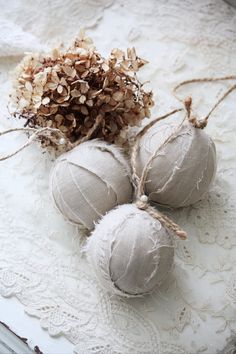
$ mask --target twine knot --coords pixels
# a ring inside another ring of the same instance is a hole
[[[200,129],[204,129],[207,125],[207,119],[198,120],[195,116],[190,116],[188,119],[188,120],[193,126],[194,127]]]
[[[203,129],[206,127],[208,121],[208,117],[204,117],[206,118],[200,120],[196,118],[197,117],[192,114],[192,99],[189,95],[184,101],[184,105],[186,110],[188,122],[192,124],[194,128]]]

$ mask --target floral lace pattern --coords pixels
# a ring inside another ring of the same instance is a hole
[[[48,178],[53,159],[35,144],[15,157],[0,164],[0,294],[5,297],[17,296],[29,315],[38,318],[42,327],[52,336],[65,335],[75,346],[75,352],[79,354],[161,354],[234,353],[236,332],[236,237],[235,230],[236,212],[235,173],[236,169],[235,146],[235,97],[233,92],[213,115],[206,130],[213,138],[217,147],[218,163],[217,178],[208,196],[192,207],[167,212],[188,232],[189,238],[185,242],[176,240],[175,265],[172,273],[164,284],[151,295],[137,299],[123,299],[107,294],[100,288],[81,250],[85,239],[74,226],[68,224],[54,208],[49,196]],[[178,82],[193,77],[235,73],[236,67],[236,39],[236,11],[221,0],[179,1],[175,0],[138,2],[121,0],[113,2],[108,0],[50,1],[45,2],[26,0],[20,3],[27,9],[23,13],[17,0],[1,5],[1,15],[5,29],[14,23],[11,34],[0,37],[0,74],[1,130],[20,122],[9,121],[6,105],[9,86],[9,72],[19,60],[13,56],[22,55],[25,50],[45,49],[45,45],[56,43],[59,34],[64,41],[74,38],[81,24],[88,28],[99,49],[105,53],[115,46],[123,47],[135,45],[140,56],[149,59],[150,63],[143,71],[143,78],[150,81],[156,97],[157,105],[153,113],[159,115],[181,104],[172,97],[171,88]],[[192,93],[196,110],[200,115],[208,111],[218,96],[229,84],[218,83],[213,85],[205,84],[186,87],[181,93],[185,95]],[[27,138],[16,134],[13,138],[1,136],[1,154],[17,147]]]

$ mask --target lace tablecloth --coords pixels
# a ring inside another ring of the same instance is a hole
[[[176,245],[175,267],[172,274],[159,290],[146,298],[126,300],[110,296],[100,288],[80,250],[83,242],[76,228],[66,223],[54,208],[49,196],[48,177],[52,163],[51,158],[35,145],[13,158],[0,164],[0,292],[3,297],[15,297],[24,305],[26,313],[39,319],[41,326],[52,336],[64,336],[75,345],[75,352],[79,354],[129,354],[160,354],[233,353],[236,334],[236,197],[235,193],[236,147],[235,133],[236,125],[236,112],[235,95],[233,92],[211,118],[207,131],[215,140],[218,157],[218,168],[216,181],[208,197],[192,207],[170,213],[189,234],[189,239]],[[150,63],[143,70],[141,76],[154,90],[157,104],[153,111],[154,116],[179,106],[178,102],[171,96],[171,88],[182,80],[194,77],[236,74],[236,11],[221,0],[148,0],[144,1],[126,0],[55,0],[41,1],[37,0],[7,1],[0,0],[0,55],[1,129],[21,123],[9,120],[6,106],[9,87],[9,74],[25,51],[44,49],[64,40],[67,44],[78,32],[81,26],[87,28],[87,33],[92,36],[100,51],[106,55],[113,47],[135,46],[140,56],[148,59]],[[207,112],[218,96],[230,83],[188,86],[184,91],[186,95],[191,92],[197,103],[195,109],[200,113]],[[1,154],[23,143],[25,137],[21,135],[1,138]]]

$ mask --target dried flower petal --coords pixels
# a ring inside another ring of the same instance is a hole
[[[120,91],[116,91],[118,92],[115,92],[112,96],[113,99],[118,102],[122,101],[124,96],[124,93]]]
[[[49,97],[45,97],[42,101],[43,106],[44,105],[46,105],[50,102],[50,98]]]
[[[86,100],[86,96],[82,95],[81,97],[80,95],[79,102],[83,104]]]
[[[76,70],[73,68],[69,66],[65,66],[64,65],[63,70],[66,74],[67,75],[73,78],[74,78],[76,74]]]
[[[60,95],[63,91],[63,86],[62,85],[58,85],[57,90],[57,91]]]

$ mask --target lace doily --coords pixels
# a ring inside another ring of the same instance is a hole
[[[175,266],[173,272],[161,288],[149,296],[139,299],[122,299],[109,295],[102,290],[93,275],[81,250],[84,239],[77,229],[64,221],[54,208],[49,196],[48,176],[52,161],[36,144],[15,157],[0,164],[0,294],[5,297],[17,296],[29,315],[38,318],[42,327],[52,336],[65,335],[75,346],[75,352],[79,354],[162,354],[233,353],[235,349],[236,323],[236,236],[235,232],[236,216],[236,190],[235,174],[236,170],[235,143],[235,94],[231,94],[212,117],[206,130],[213,138],[216,144],[218,159],[217,179],[207,198],[192,207],[168,212],[190,235],[186,242],[176,240]],[[1,129],[20,123],[9,120],[6,106],[9,87],[9,73],[25,51],[42,49],[61,40],[68,41],[79,32],[80,25],[89,28],[88,34],[92,36],[99,50],[105,54],[113,47],[135,46],[139,55],[149,60],[150,64],[143,69],[142,76],[154,90],[157,103],[152,115],[164,113],[180,105],[169,92],[174,84],[188,78],[236,73],[236,10],[220,0],[170,0],[150,0],[143,2],[118,0],[113,2],[108,0],[72,1],[36,1],[26,0],[19,2],[14,0],[9,3],[1,2],[0,61]],[[195,108],[201,113],[209,109],[228,84],[203,85],[185,87],[183,94],[192,93],[195,100]],[[1,138],[1,154],[20,145],[25,138],[21,135]]]

